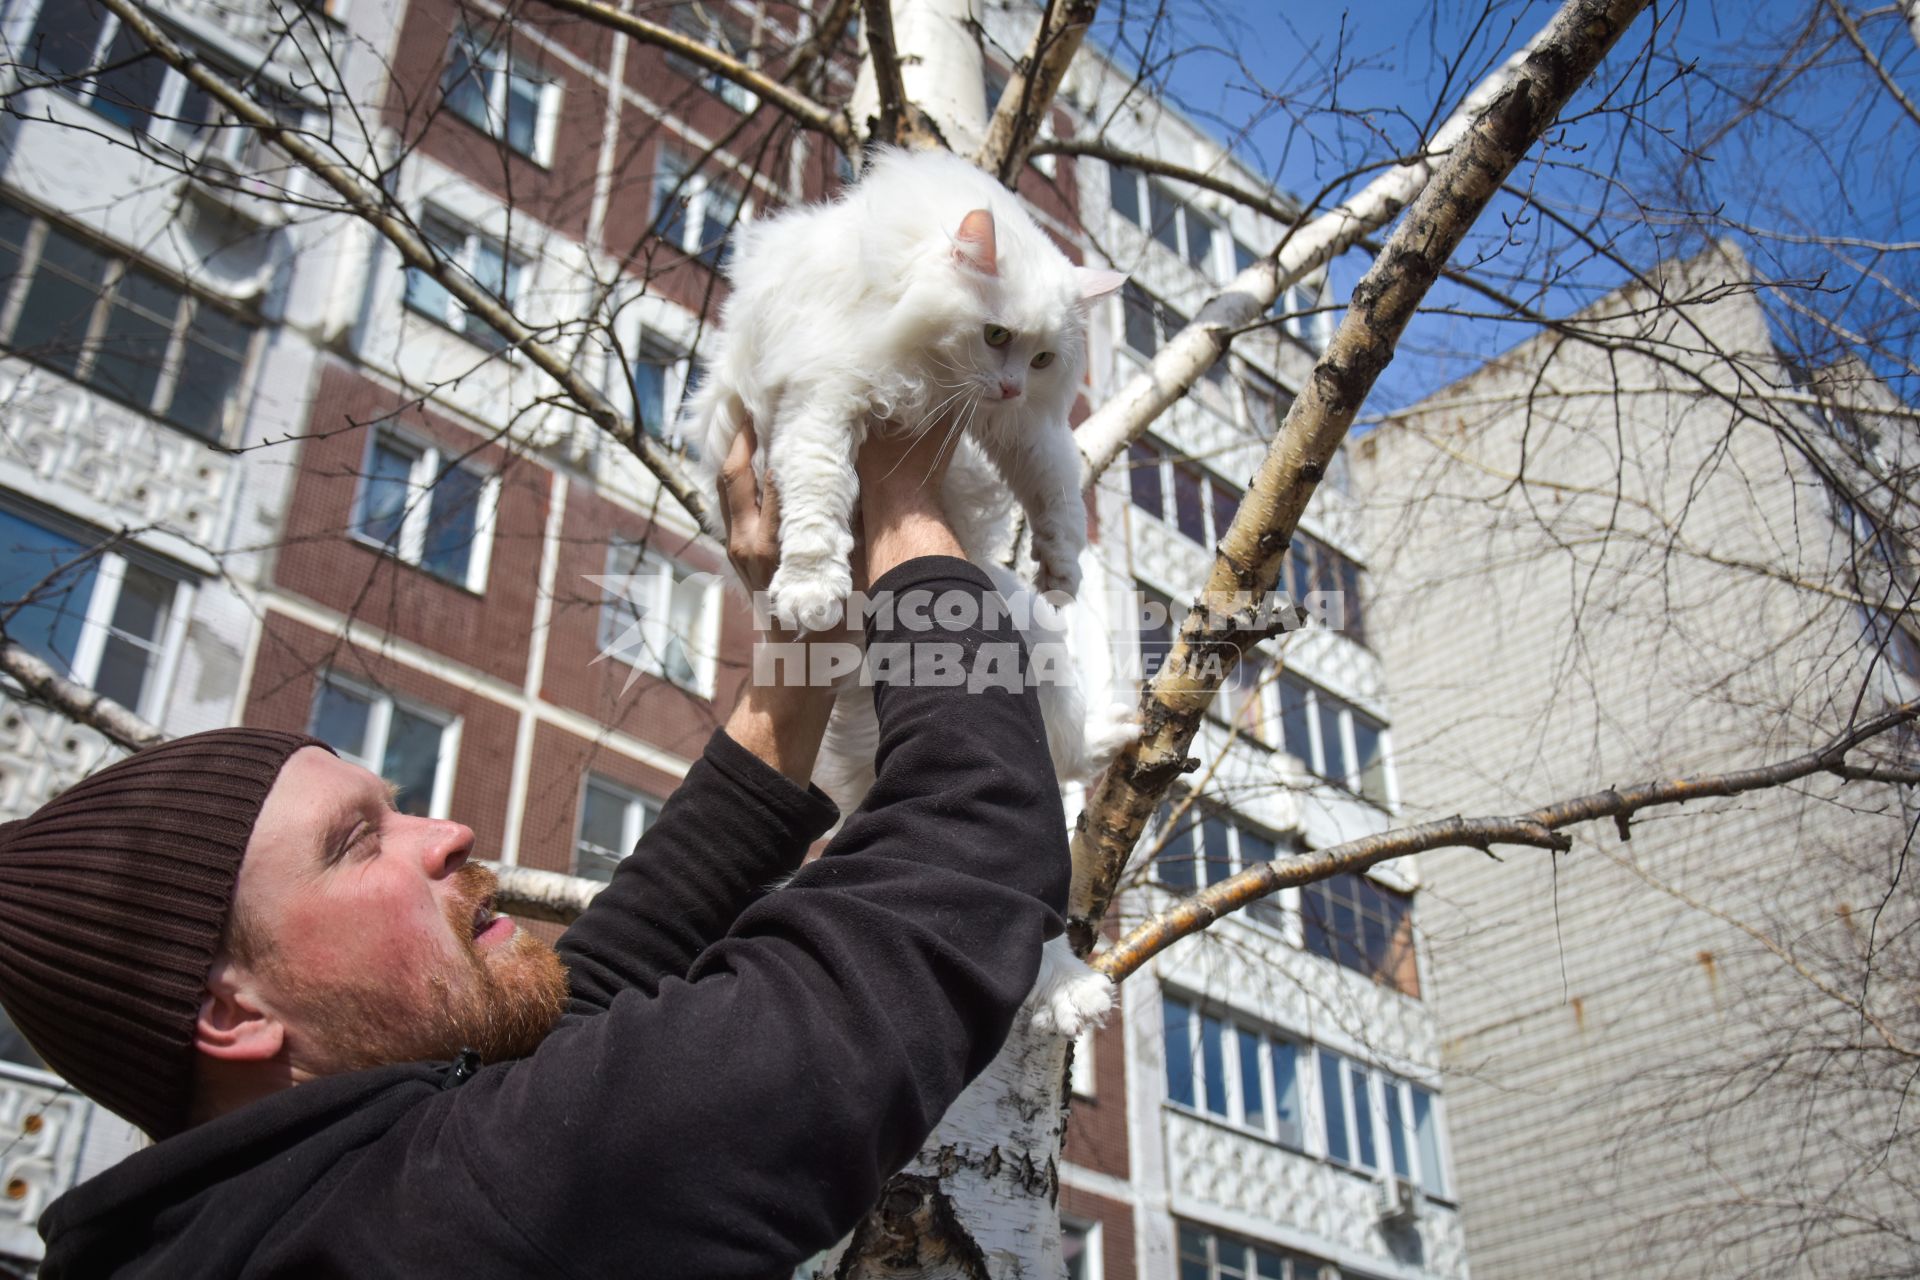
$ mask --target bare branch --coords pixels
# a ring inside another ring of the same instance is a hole
[[[1258,635],[1252,602],[1264,602],[1278,581],[1281,563],[1301,514],[1411,317],[1452,253],[1512,169],[1643,9],[1649,0],[1568,0],[1493,101],[1469,124],[1358,287],[1342,324],[1293,405],[1218,549],[1208,580],[1161,669],[1143,695],[1142,734],[1104,773],[1076,829],[1070,912],[1079,946],[1089,946],[1142,829],[1170,783],[1188,768],[1187,750],[1222,679]]]
[[[1497,843],[1567,851],[1572,841],[1559,831],[1565,827],[1609,818],[1621,825],[1644,809],[1775,788],[1824,773],[1846,779],[1890,773],[1896,782],[1913,771],[1847,766],[1845,756],[1863,743],[1920,717],[1920,702],[1909,702],[1872,720],[1816,750],[1766,766],[1711,775],[1646,782],[1628,788],[1613,788],[1549,804],[1517,816],[1474,818],[1453,817],[1365,837],[1287,859],[1258,864],[1198,892],[1172,908],[1141,923],[1091,961],[1093,967],[1119,982],[1176,940],[1206,928],[1216,920],[1275,891],[1344,873],[1361,871],[1387,859],[1447,847],[1489,848]]]
[[[1839,0],[1826,0],[1827,5],[1848,39],[1891,96],[1915,124],[1920,125],[1920,108],[1903,91],[1879,58],[1867,44],[1852,16]]]
[[[1028,51],[1016,65],[998,104],[975,162],[1011,188],[1027,162],[1031,146],[1049,112],[1065,74],[1097,12],[1100,0],[1050,0]]]
[[[16,642],[0,642],[0,670],[20,686],[26,700],[51,708],[76,723],[94,729],[127,750],[137,750],[165,739],[161,731],[118,703],[59,675],[48,663]]]
[[[135,0],[102,0],[103,4],[164,61],[245,124],[342,195],[350,211],[374,227],[398,250],[407,265],[427,272],[477,318],[497,331],[534,366],[546,373],[593,423],[635,455],[703,530],[717,532],[702,492],[666,452],[626,420],[595,386],[572,367],[571,362],[545,344],[496,297],[436,253],[408,222],[391,210],[385,193],[358,173],[327,158],[291,128],[166,35]]]
[[[1227,347],[1232,333],[1260,319],[1284,290],[1318,269],[1369,232],[1389,222],[1428,184],[1438,162],[1456,146],[1479,116],[1521,82],[1528,59],[1554,28],[1550,25],[1474,89],[1433,136],[1424,152],[1380,175],[1343,204],[1289,231],[1274,251],[1248,267],[1202,307],[1191,322],[1165,342],[1147,368],[1114,394],[1075,432],[1086,462],[1085,483],[1090,486],[1145,428],[1191,388]]]
[[[932,127],[921,110],[908,99],[895,41],[891,0],[863,0],[863,35],[874,72],[879,105],[879,117],[869,141],[926,147],[942,145],[938,131]]]
[[[595,0],[541,0],[547,6],[568,12],[668,51],[748,89],[805,126],[827,134],[845,151],[857,145],[853,130],[844,113],[835,112],[785,84],[700,41]]]
[[[523,918],[567,925],[579,917],[606,886],[605,882],[540,869],[490,862],[487,866],[498,876],[495,905]]]

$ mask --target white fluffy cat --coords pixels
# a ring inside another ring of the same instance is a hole
[[[950,432],[956,455],[941,489],[943,505],[966,552],[1034,619],[1026,634],[1040,664],[1071,673],[1064,617],[992,558],[1006,536],[1009,492],[1026,512],[1038,589],[1077,592],[1087,528],[1069,414],[1085,364],[1086,306],[1121,286],[1122,274],[1073,266],[1005,188],[950,153],[886,150],[874,154],[863,177],[835,203],[804,207],[740,229],[728,271],[732,285],[700,390],[688,407],[687,438],[701,441],[709,467],[724,459],[743,420],[752,420],[781,502],[780,563],[770,589],[774,611],[786,626],[817,630],[837,622],[851,588],[852,515],[859,493],[853,459],[871,426],[883,422]],[[1092,724],[1076,679],[1037,686],[1056,770],[1063,780],[1085,780],[1134,735],[1135,728],[1103,711]],[[869,689],[843,688],[823,748],[816,781],[846,811],[871,787],[878,732]],[[1033,1025],[1071,1036],[1108,1012],[1112,987],[1075,958],[1062,938],[1047,946],[1033,1002]]]

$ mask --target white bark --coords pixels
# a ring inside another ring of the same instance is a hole
[[[952,150],[967,155],[979,146],[987,131],[983,55],[974,33],[978,25],[975,0],[892,0],[895,41],[900,53],[900,72],[907,101],[917,105],[933,121]],[[866,29],[862,29],[863,58],[849,111],[864,135],[866,121],[879,114],[880,102],[873,65],[865,47]]]
[[[1148,367],[1092,414],[1076,433],[1085,464],[1085,482],[1090,484],[1156,419],[1191,388],[1225,349],[1231,332],[1262,317],[1286,288],[1301,281],[1371,231],[1394,219],[1425,187],[1440,160],[1456,144],[1480,113],[1514,82],[1525,59],[1546,33],[1545,28],[1475,88],[1435,133],[1420,157],[1384,172],[1341,205],[1296,229],[1284,241],[1277,256],[1270,254],[1251,265],[1202,307],[1194,319],[1160,349]]]
[[[0,642],[0,672],[12,679],[30,700],[49,706],[75,722],[93,728],[121,746],[133,751],[164,740],[161,731],[118,703],[60,675],[47,662],[14,641]]]
[[[1920,0],[1903,0],[1903,10],[1910,33],[1916,45],[1920,45]]]

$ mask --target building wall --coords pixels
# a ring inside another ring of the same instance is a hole
[[[1631,318],[1639,293],[1608,299],[1589,317],[1600,329],[1655,342],[1676,364],[1540,338],[1431,399],[1364,441],[1357,470],[1369,504],[1381,650],[1394,675],[1401,791],[1409,817],[1508,813],[1615,784],[1775,760],[1823,743],[1856,704],[1914,695],[1884,670],[1867,678],[1853,611],[1820,590],[1844,555],[1825,488],[1778,434],[1732,416],[1723,395],[1787,386],[1760,308],[1740,291],[1686,310],[1686,322]],[[1741,1068],[1767,1062],[1795,1028],[1829,1027],[1830,1007],[1746,931],[1691,904],[1700,903],[1812,955],[1845,940],[1835,906],[1876,896],[1855,858],[1900,848],[1908,815],[1885,788],[1849,787],[1842,807],[1819,785],[1646,815],[1624,841],[1610,824],[1574,832],[1574,852],[1453,850],[1421,856],[1424,940],[1441,1027],[1464,1215],[1478,1277],[1863,1273],[1847,1249],[1799,1256],[1795,1233],[1762,1234],[1747,1214],[1782,1191],[1823,1201],[1860,1175],[1838,1140],[1885,1141],[1884,1114],[1862,1093],[1848,1093],[1865,1124],[1811,1124],[1794,1057],[1779,1056],[1766,1084]],[[1662,282],[1673,298],[1745,279],[1740,260],[1708,255]],[[1711,343],[1741,360],[1748,386],[1701,353]],[[1822,428],[1808,414],[1793,429],[1812,439]]]

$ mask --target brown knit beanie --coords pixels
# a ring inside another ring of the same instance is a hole
[[[74,785],[28,818],[0,825],[0,1003],[36,1052],[68,1082],[156,1138],[169,1137],[186,1126],[194,1073],[193,1031],[211,965],[224,932],[243,855],[254,823],[284,761],[299,748],[326,744],[299,734],[238,728],[198,733],[146,748]]]

